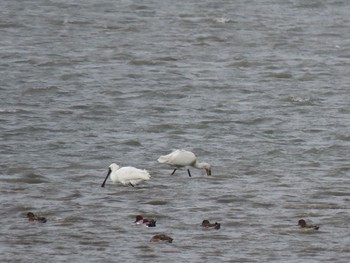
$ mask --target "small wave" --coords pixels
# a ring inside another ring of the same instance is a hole
[[[252,207],[259,208],[270,208],[275,207],[275,204],[271,203],[263,202],[253,202],[252,205]]]
[[[230,240],[231,242],[231,237],[230,237],[226,235],[220,234],[216,234],[210,233],[212,234],[208,235],[207,234],[205,231],[204,234],[201,234],[196,236],[196,235],[192,238],[196,239],[201,240],[212,240],[210,241],[215,240]]]
[[[151,58],[150,60],[144,59],[134,59],[130,61],[129,60],[129,64],[139,66],[151,66],[160,65],[161,63],[162,62],[152,60]]]
[[[16,113],[20,110],[17,109],[0,109],[0,113]]]
[[[213,18],[212,21],[216,23],[224,24],[232,21],[231,20],[231,19],[224,17],[216,17],[218,18]]]
[[[58,91],[60,89],[56,86],[48,86],[46,87],[30,87],[24,90],[23,92],[24,94],[28,94],[45,93],[53,93]]]
[[[4,181],[5,181],[9,183],[21,183],[34,184],[38,184],[45,183],[47,182],[44,177],[33,173],[29,173],[20,178],[12,179],[14,178],[3,180]]]
[[[288,99],[290,102],[304,105],[310,105],[312,104],[314,100],[311,98],[305,98],[298,96],[290,96]]]
[[[350,141],[350,135],[349,135],[341,134],[343,135],[338,135],[337,134],[336,139],[344,141]]]
[[[341,197],[349,197],[350,195],[350,194],[347,190],[346,188],[344,191],[321,191],[315,194],[314,195],[315,198],[320,198],[324,197],[327,198],[336,196]]]
[[[303,9],[310,8],[312,9],[319,8],[323,7],[324,5],[323,3],[316,1],[302,1],[301,4],[300,4],[295,7]]]
[[[312,147],[312,148],[307,149],[303,152],[305,153],[318,154],[319,154],[323,152],[324,150],[323,148]]]
[[[298,80],[303,81],[310,81],[315,80],[316,76],[315,78],[315,75],[308,73],[303,74],[300,78],[299,76]]]
[[[150,132],[157,133],[163,133],[165,129],[166,130],[172,130],[176,128],[176,126],[172,124],[158,124],[156,125],[152,125],[149,129],[148,131]]]
[[[234,121],[239,124],[254,125],[260,124],[271,120],[271,118],[259,117],[258,118],[242,120],[240,120]]]
[[[218,42],[226,42],[226,38],[213,35],[205,34],[203,35],[199,35],[196,39],[199,43],[196,44],[199,45],[209,45],[208,43],[209,41]]]
[[[86,221],[84,220],[86,219],[80,216],[74,215],[70,215],[72,216],[68,216],[64,218],[63,218],[62,222],[65,223],[74,223]]]
[[[130,140],[124,141],[123,144],[131,146],[142,146],[142,145],[139,141],[132,139]]]
[[[92,23],[89,21],[77,20],[66,18],[63,20],[63,24],[83,25],[87,25]]]
[[[172,56],[160,56],[162,57],[158,57],[157,60],[164,61],[170,61],[168,62],[178,61],[179,59],[179,58]]]
[[[234,195],[224,195],[216,198],[216,202],[225,204],[232,203],[239,203],[244,202],[247,200],[241,197],[238,197]]]
[[[252,66],[252,62],[251,64],[248,60],[244,59],[242,60],[241,60],[237,62],[231,64],[230,66],[239,67],[250,67]]]
[[[151,200],[144,203],[147,204],[156,206],[161,205],[161,206],[163,205],[167,205],[168,203],[168,201],[162,200]]]
[[[72,79],[78,78],[83,76],[83,74],[81,73],[71,73],[67,74],[62,74],[60,77],[60,79],[66,81]],[[47,66],[49,66],[48,64]]]
[[[293,75],[291,73],[287,72],[270,72],[272,73],[268,73],[267,76],[269,77],[281,79],[289,79],[293,77]]]

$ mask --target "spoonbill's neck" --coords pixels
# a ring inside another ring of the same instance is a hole
[[[196,161],[193,166],[200,169],[205,168],[207,167],[207,163],[203,162],[200,162]]]

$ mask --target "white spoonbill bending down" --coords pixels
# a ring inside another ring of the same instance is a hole
[[[134,187],[136,185],[145,180],[149,180],[151,176],[148,172],[149,171],[139,169],[132,167],[122,167],[120,168],[116,163],[112,163],[109,167],[109,170],[101,186],[103,188],[109,176],[110,175],[111,175],[111,179],[114,183],[119,182],[123,184],[124,185],[129,185]]]
[[[167,155],[161,156],[159,157],[158,162],[168,164],[175,167],[174,172],[173,170],[172,175],[174,174],[177,169],[178,168],[187,167],[188,174],[191,178],[191,174],[190,171],[188,167],[191,166],[200,169],[205,169],[206,172],[209,177],[211,174],[211,168],[210,164],[203,162],[198,162],[198,161],[194,153],[184,150],[176,150],[171,153]]]

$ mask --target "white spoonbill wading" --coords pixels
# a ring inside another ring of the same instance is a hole
[[[208,176],[212,175],[211,174],[211,168],[210,164],[203,162],[199,162],[196,157],[195,154],[189,151],[183,150],[176,150],[171,153],[167,155],[161,156],[159,157],[158,162],[168,164],[176,167],[172,173],[172,176],[178,168],[187,167],[188,174],[191,178],[191,174],[190,171],[188,167],[191,166],[200,169],[205,169]]]
[[[149,171],[139,169],[132,167],[122,167],[120,168],[116,163],[112,163],[109,167],[109,170],[101,186],[103,188],[109,176],[110,175],[111,175],[111,179],[115,184],[115,182],[119,182],[123,184],[124,185],[129,185],[134,187],[136,185],[145,180],[149,180],[151,176],[148,172]]]

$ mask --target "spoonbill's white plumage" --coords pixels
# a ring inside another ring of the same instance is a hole
[[[129,185],[134,186],[145,180],[149,180],[151,176],[148,172],[149,171],[139,169],[132,167],[119,167],[116,163],[112,163],[109,167],[109,168],[108,172],[101,186],[103,188],[110,174],[111,178],[111,179],[114,183],[119,182],[123,184],[124,185]]]
[[[178,168],[187,167],[187,170],[190,177],[192,176],[188,167],[191,166],[200,169],[205,169],[206,172],[209,177],[211,174],[211,168],[210,164],[203,162],[199,162],[196,157],[195,154],[189,151],[183,150],[176,150],[171,153],[167,155],[161,156],[158,158],[158,162],[168,164],[174,166],[175,168],[171,175],[173,175],[177,169]]]

